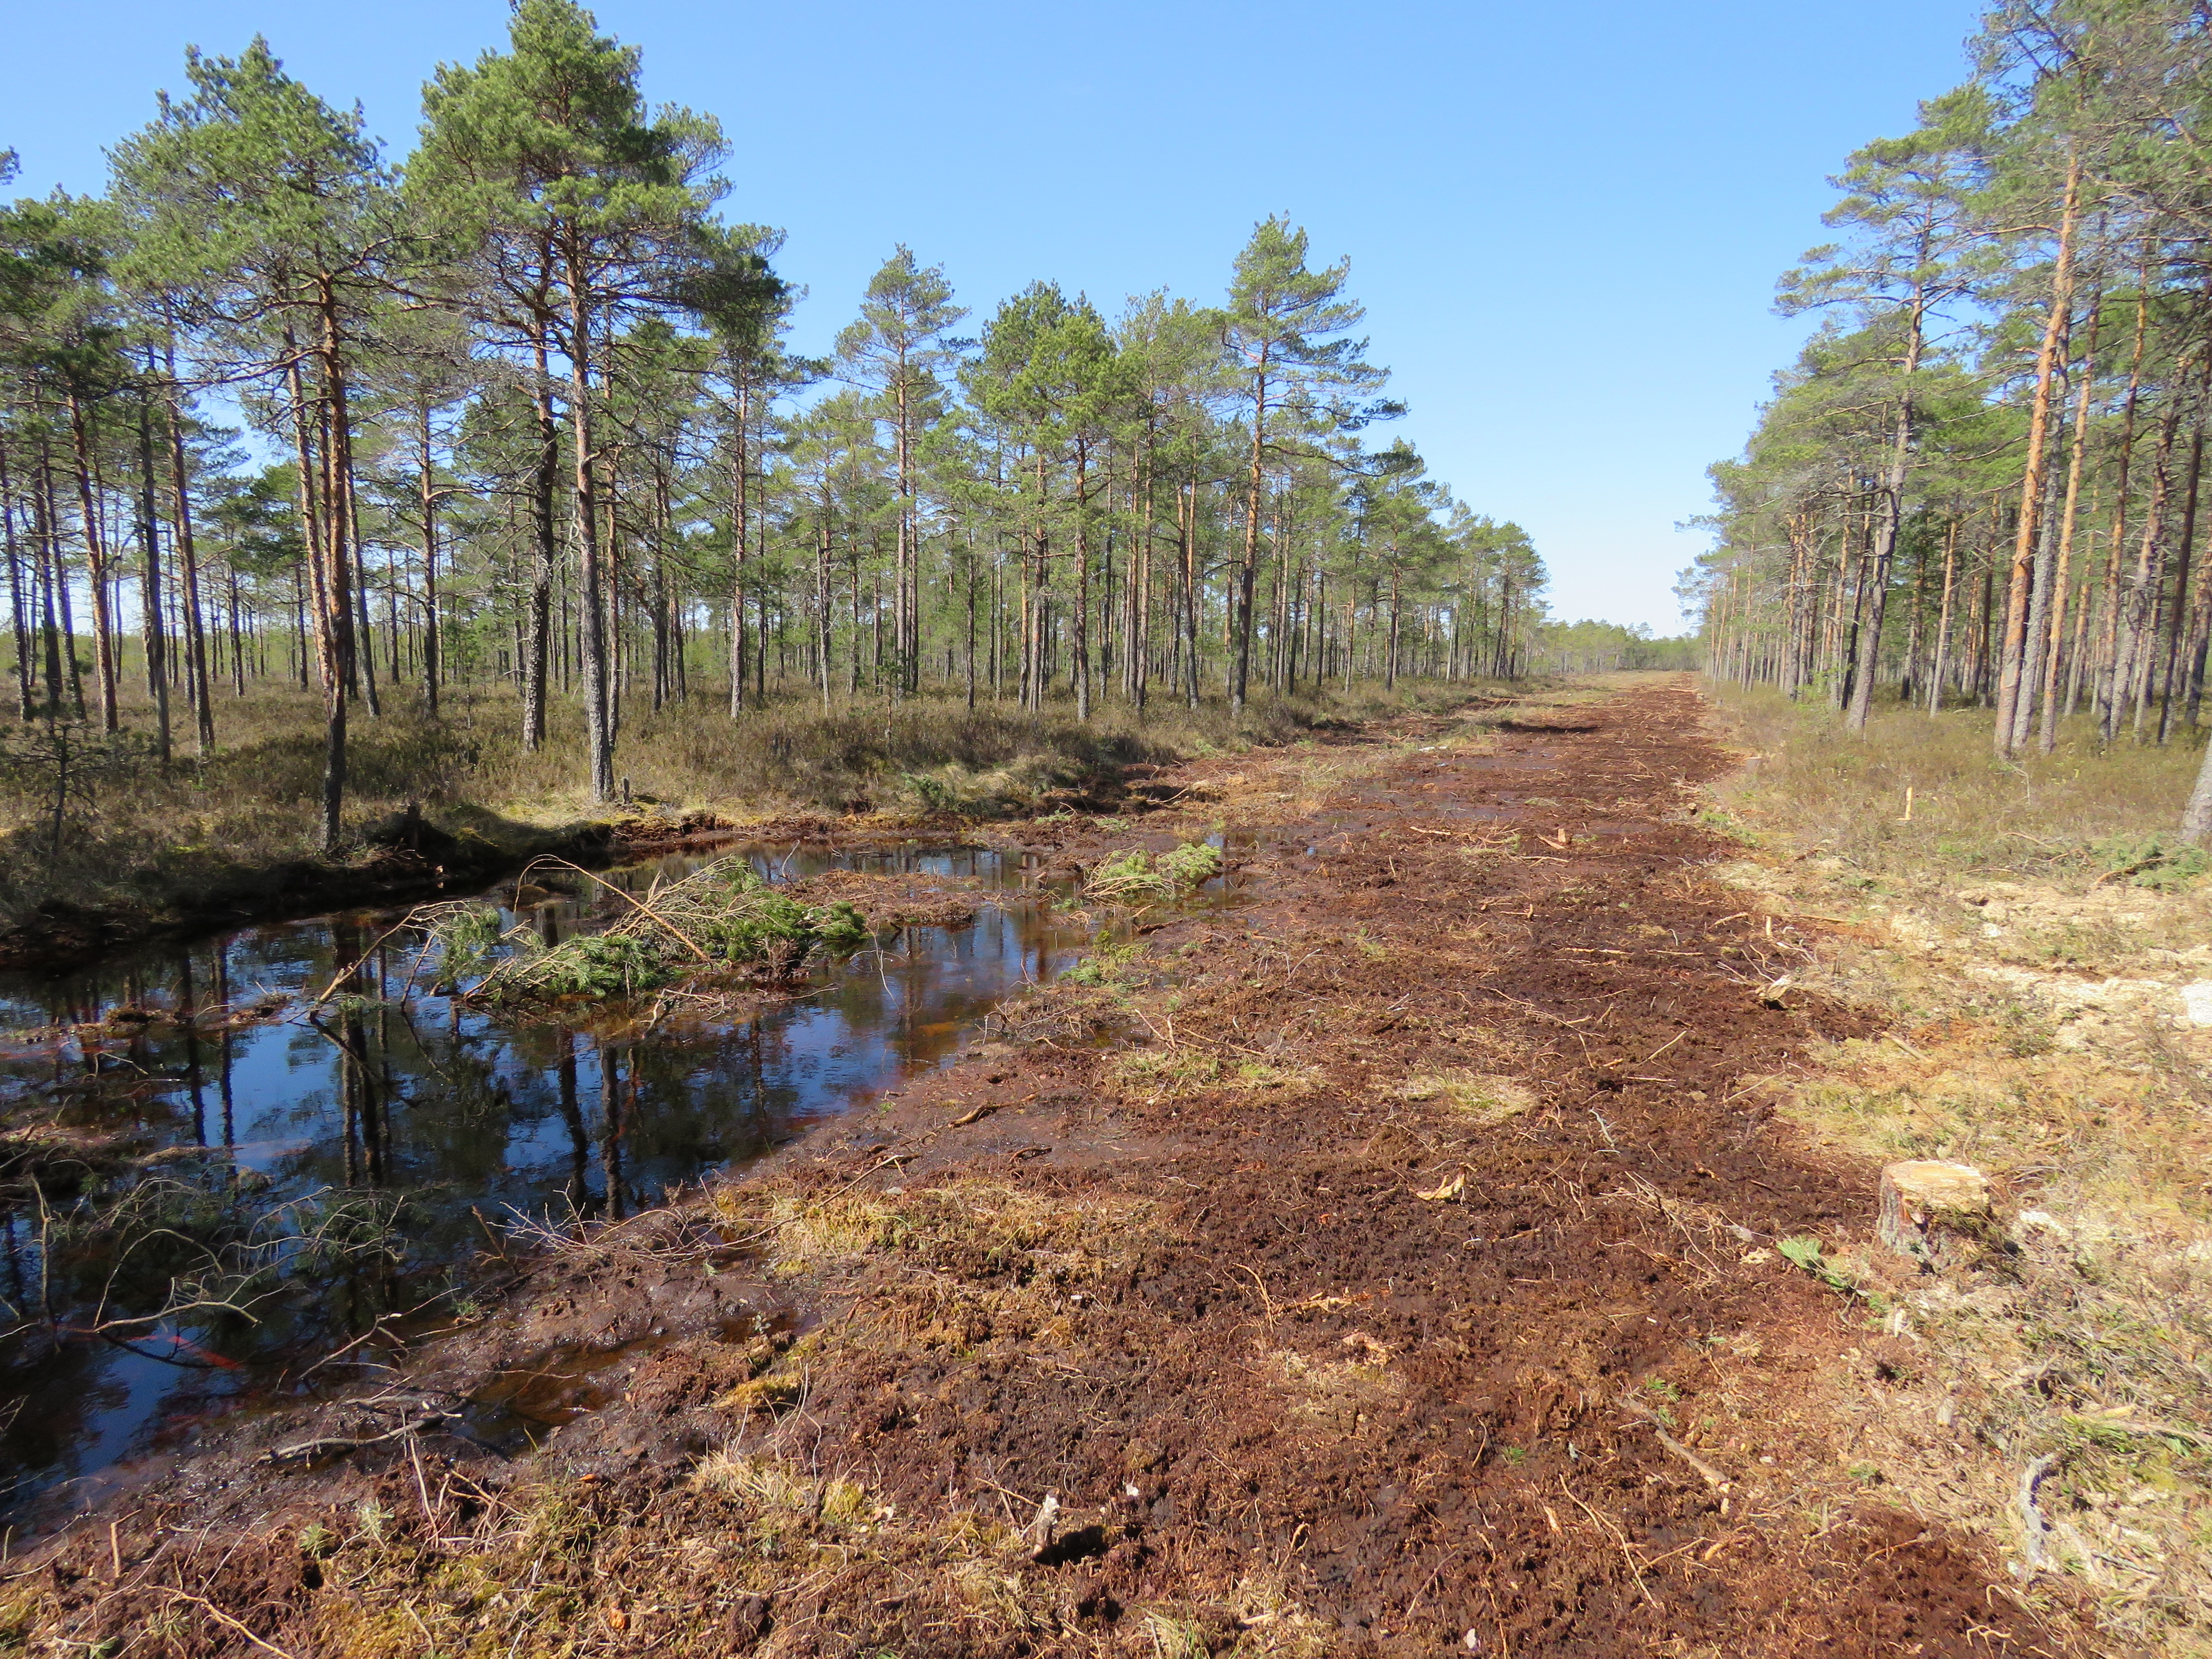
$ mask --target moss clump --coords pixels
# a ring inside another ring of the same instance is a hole
[[[1207,843],[1182,843],[1172,849],[1155,855],[1137,848],[1108,858],[1093,870],[1085,884],[1085,891],[1091,896],[1127,902],[1140,902],[1182,896],[1220,871],[1222,861],[1220,851]]]
[[[456,988],[473,978],[472,994],[500,1003],[580,997],[638,996],[723,966],[745,968],[778,981],[798,976],[818,952],[843,956],[863,947],[872,936],[865,916],[848,901],[807,906],[765,882],[747,860],[732,856],[704,866],[681,880],[641,896],[622,895],[627,912],[602,933],[574,936],[548,949],[526,925],[500,932],[498,912],[481,907],[459,907],[433,922],[433,936],[441,948],[440,981]]]

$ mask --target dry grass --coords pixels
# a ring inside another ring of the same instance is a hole
[[[432,1540],[406,1510],[384,1527],[334,1533],[320,1561],[325,1580],[350,1593],[319,1598],[313,1652],[336,1659],[412,1659],[427,1653],[545,1656],[637,1650],[648,1644],[685,1654],[746,1650],[772,1597],[777,1652],[798,1649],[833,1632],[817,1610],[854,1606],[875,1608],[877,1650],[898,1646],[923,1617],[974,1637],[976,1652],[1005,1652],[1057,1628],[1057,1609],[1014,1570],[1022,1545],[1015,1531],[966,1514],[920,1523],[897,1516],[852,1476],[816,1470],[793,1451],[732,1445],[703,1459],[681,1486],[618,1504],[555,1483],[504,1492],[467,1534]],[[187,1604],[182,1634],[216,1635],[203,1613]]]
[[[1439,1101],[1475,1127],[1492,1127],[1531,1109],[1536,1100],[1528,1086],[1510,1077],[1459,1070],[1419,1073],[1408,1079],[1396,1091],[1400,1097],[1412,1102]]]
[[[777,1278],[805,1280],[809,1297],[851,1310],[794,1342],[761,1341],[758,1375],[714,1400],[726,1436],[676,1479],[579,1480],[534,1469],[509,1484],[434,1475],[424,1498],[402,1461],[363,1504],[329,1505],[261,1530],[244,1569],[288,1583],[312,1560],[320,1583],[308,1636],[277,1650],[327,1659],[415,1659],[424,1654],[509,1656],[515,1659],[648,1650],[688,1655],[933,1651],[1008,1656],[1048,1650],[1155,1656],[1157,1632],[1200,1629],[1217,1609],[1166,1599],[1133,1607],[1115,1626],[1085,1621],[1061,1583],[1029,1571],[1033,1512],[990,1488],[977,1504],[894,1508],[859,1469],[825,1466],[808,1398],[815,1375],[997,1344],[1030,1358],[1074,1345],[1066,1307],[1127,1278],[1157,1238],[1152,1203],[1120,1195],[1039,1194],[991,1179],[960,1178],[914,1189],[835,1188],[822,1194],[778,1182],[721,1186],[694,1201],[688,1218],[744,1235]],[[1249,1654],[1312,1652],[1311,1627],[1278,1585],[1258,1581],[1239,1587],[1235,1603],[1256,1622],[1237,1650]],[[0,1598],[0,1643],[57,1644],[53,1582],[43,1577]],[[237,1651],[239,1637],[204,1605],[181,1595],[163,1613],[165,1651]],[[264,1631],[281,1617],[274,1607],[254,1614]]]
[[[1829,1045],[1778,1085],[1781,1109],[1817,1142],[1878,1161],[1929,1157],[1972,1163],[1996,1177],[2010,1247],[1973,1273],[1917,1276],[1863,1243],[1843,1240],[1837,1259],[1877,1289],[1879,1316],[1897,1342],[1859,1382],[1858,1465],[1923,1510],[1986,1533],[2021,1571],[2030,1545],[2018,1488],[2033,1459],[2053,1458],[2039,1497],[2049,1568],[2090,1598],[2115,1641],[2172,1655],[2212,1655],[2212,1039],[2185,989],[2212,977],[2212,890],[2179,867],[2098,879],[2175,817],[2199,756],[2193,749],[2092,750],[2074,742],[2015,768],[1990,756],[1986,715],[1885,714],[1854,739],[1826,714],[1730,691],[1717,697],[1723,732],[1757,760],[1710,791],[1715,813],[1747,833],[1747,855],[1722,872],[1778,921],[1798,921],[1814,943],[1794,983],[1875,1012],[1888,1033]]]
[[[1747,754],[1746,769],[1711,793],[1720,821],[1755,840],[1771,833],[1800,854],[1828,854],[1869,882],[1922,882],[1970,877],[2027,878],[2076,889],[2130,863],[2148,842],[2172,836],[2203,755],[2201,743],[2188,734],[2163,747],[2123,743],[2100,751],[2084,720],[2067,723],[2055,753],[2003,761],[1991,748],[1992,716],[1977,709],[1949,709],[1939,717],[1894,707],[1875,711],[1863,734],[1851,734],[1824,704],[1792,703],[1777,693],[1708,684],[1733,744]],[[2151,867],[2127,879],[2157,881],[2165,872]]]
[[[1245,1058],[1235,1054],[1224,1056],[1188,1043],[1176,1046],[1133,1049],[1116,1057],[1108,1072],[1109,1080],[1124,1093],[1154,1103],[1188,1097],[1213,1090],[1251,1091],[1282,1091],[1291,1095],[1308,1094],[1319,1084],[1319,1074],[1311,1068]]]
[[[625,715],[616,767],[634,799],[672,815],[697,809],[738,822],[796,811],[988,817],[1048,810],[1136,765],[1285,744],[1312,732],[1464,699],[1469,688],[1409,683],[1397,690],[1255,699],[1241,716],[1215,701],[1195,710],[1159,701],[1142,717],[1110,704],[1087,724],[1058,704],[1041,714],[931,696],[898,703],[860,698],[825,713],[808,696],[776,700],[733,722],[714,696]],[[166,770],[143,754],[148,710],[125,707],[130,751],[110,757],[70,805],[58,851],[49,824],[54,768],[33,761],[0,769],[0,926],[51,900],[159,917],[212,903],[251,909],[259,871],[315,855],[324,752],[319,697],[280,685],[218,705],[216,753],[193,759],[187,738]],[[388,693],[381,720],[357,709],[351,727],[348,822],[364,830],[416,801],[443,829],[489,843],[486,854],[523,853],[561,827],[617,815],[587,799],[580,708],[564,700],[550,708],[547,745],[526,754],[518,740],[519,706],[511,687],[450,687],[441,720],[427,719],[413,691]],[[31,733],[0,728],[0,750],[28,747]]]

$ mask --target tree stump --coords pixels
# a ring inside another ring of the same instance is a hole
[[[1959,1259],[1961,1243],[1985,1238],[1993,1213],[1987,1176],[1970,1165],[1940,1161],[1914,1160],[1890,1164],[1880,1176],[1877,1237],[1891,1251],[1929,1266],[1947,1266]]]

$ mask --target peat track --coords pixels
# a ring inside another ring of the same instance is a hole
[[[1142,1239],[1119,1282],[1062,1300],[1047,1336],[973,1326],[959,1341],[840,1344],[840,1327],[902,1297],[1015,1282],[1020,1260],[880,1254],[834,1283],[780,1282],[778,1319],[814,1333],[803,1389],[747,1434],[802,1445],[810,1468],[850,1476],[910,1525],[970,1511],[1022,1526],[1053,1493],[1039,1547],[1007,1567],[1052,1620],[994,1632],[951,1618],[928,1583],[825,1566],[772,1590],[734,1583],[710,1553],[599,1563],[596,1593],[664,1610],[595,1626],[586,1651],[1155,1652],[1139,1610],[1173,1606],[1202,1650],[1515,1655],[2049,1655],[2084,1650],[2069,1615],[2024,1607],[1985,1546],[1887,1505],[1853,1479],[1825,1399],[1878,1344],[1863,1309],[1775,1255],[1781,1237],[1866,1236],[1874,1171],[1815,1154],[1773,1115],[1762,1085],[1811,1039],[1864,1033],[1864,1017],[1778,985],[1805,948],[1700,872],[1724,846],[1692,822],[1686,788],[1725,768],[1686,678],[1522,718],[1486,741],[1449,716],[1395,723],[1388,735],[1422,744],[1328,791],[1318,810],[1255,821],[1237,907],[1170,921],[1121,987],[1054,988],[1016,1013],[1015,1037],[819,1132],[741,1184],[803,1204],[858,1192],[893,1205],[981,1180],[1079,1214],[1146,1209]],[[452,1443],[362,1454],[335,1472],[246,1478],[257,1431],[240,1432],[229,1477],[179,1476],[134,1498],[139,1516],[228,1513],[232,1535],[177,1547],[89,1525],[47,1549],[60,1626],[88,1632],[182,1584],[283,1647],[314,1628],[314,1595],[238,1540],[374,1486],[398,1510],[457,1468],[484,1496],[525,1478],[567,1481],[597,1522],[681,1500],[687,1468],[731,1431],[712,1406],[728,1310],[691,1261],[550,1267],[490,1326],[425,1361],[420,1375],[465,1393],[584,1319],[607,1341],[655,1326],[652,1352],[523,1469]],[[1278,1625],[1250,1612],[1257,1584],[1296,1613]],[[1196,785],[1239,763],[1182,768]]]

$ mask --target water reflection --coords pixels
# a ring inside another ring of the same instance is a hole
[[[0,977],[0,1103],[10,1127],[9,1207],[0,1211],[0,1284],[13,1310],[0,1350],[0,1483],[10,1502],[173,1441],[245,1389],[283,1386],[312,1361],[430,1297],[466,1298],[468,1270],[505,1211],[621,1218],[706,1172],[758,1156],[814,1119],[945,1058],[1007,993],[1070,966],[1086,935],[1037,900],[1019,863],[986,851],[907,852],[834,859],[747,851],[770,879],[801,878],[830,866],[971,878],[990,895],[971,926],[902,930],[876,951],[823,973],[795,1000],[753,1006],[745,1017],[640,1022],[637,1010],[600,1003],[563,1024],[490,1012],[422,989],[420,935],[392,929],[396,915],[346,915],[155,948],[59,978]],[[607,920],[610,901],[513,885],[497,894],[508,921],[530,921],[550,943]],[[690,872],[702,860],[665,859],[608,877],[632,891]],[[173,1285],[197,1273],[215,1305],[175,1310]]]

